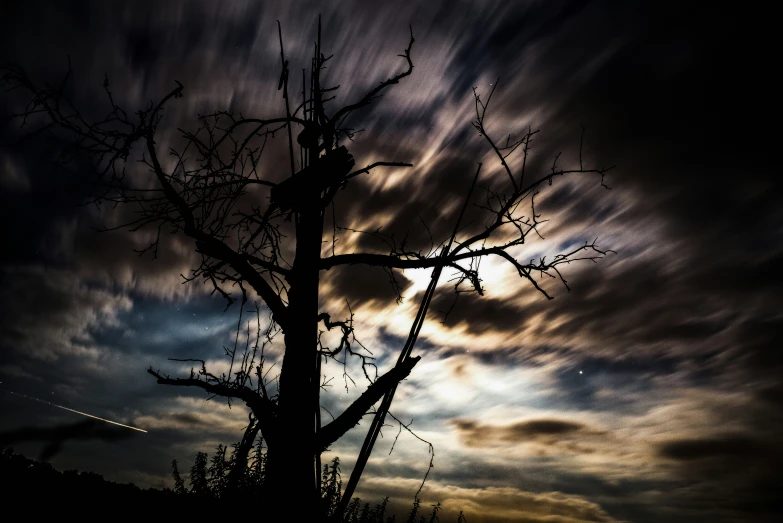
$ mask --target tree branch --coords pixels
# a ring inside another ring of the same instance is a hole
[[[198,387],[213,395],[230,398],[235,398],[244,401],[248,407],[252,409],[257,418],[262,432],[267,440],[272,440],[276,439],[275,424],[277,407],[275,403],[246,386],[232,386],[207,382],[201,379],[192,377],[188,378],[172,378],[155,371],[150,367],[146,371],[156,378],[158,384],[188,387]]]
[[[318,431],[316,435],[317,453],[322,452],[354,426],[356,426],[373,405],[383,397],[386,392],[408,376],[421,357],[410,358],[399,364],[378,379],[338,417]]]
[[[363,173],[367,173],[374,168],[379,166],[400,167],[412,167],[413,164],[401,162],[376,162],[361,169],[352,172],[345,176],[344,179],[345,181],[358,175]]]
[[[149,127],[147,132],[146,143],[154,173],[163,190],[166,197],[177,209],[184,223],[184,233],[196,241],[198,252],[229,263],[259,294],[273,313],[275,319],[283,328],[287,320],[286,309],[280,297],[267,281],[254,269],[243,256],[237,253],[222,241],[196,227],[194,216],[188,204],[172,186],[163,170],[158,158],[153,136],[155,127]],[[167,98],[181,92],[181,85],[167,96]]]
[[[352,111],[368,105],[385,89],[391,85],[399,83],[399,80],[411,74],[414,67],[411,58],[410,53],[414,40],[412,28],[410,30],[410,40],[408,45],[403,54],[398,56],[406,59],[408,65],[407,69],[399,74],[380,83],[377,87],[370,91],[361,99],[356,103],[347,105],[337,111],[335,115],[329,120],[333,125],[342,118],[347,117]]]

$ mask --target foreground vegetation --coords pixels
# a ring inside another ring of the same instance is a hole
[[[95,512],[95,507],[115,507],[123,516],[175,514],[190,513],[197,507],[201,515],[224,513],[228,510],[233,515],[241,515],[267,503],[261,494],[265,476],[265,456],[263,440],[259,439],[246,471],[240,479],[238,490],[228,490],[230,472],[236,456],[236,445],[229,453],[227,447],[219,445],[211,458],[207,453],[199,452],[191,468],[187,487],[180,474],[176,459],[172,464],[173,489],[143,489],[133,484],[124,484],[112,482],[93,472],[79,472],[75,470],[58,471],[48,463],[38,462],[6,448],[0,454],[0,488],[9,507],[26,500],[39,498],[46,501],[45,507],[55,509],[61,514],[69,514]],[[339,458],[335,458],[323,468],[321,488],[322,511],[335,523],[439,523],[440,502],[425,509],[417,497],[409,511],[402,515],[389,513],[389,497],[374,505],[357,497],[352,499],[341,518],[335,513],[342,498],[342,483]],[[288,507],[291,520],[297,520],[298,507]],[[467,523],[461,511],[457,519],[458,523]],[[46,508],[36,507],[36,513]]]

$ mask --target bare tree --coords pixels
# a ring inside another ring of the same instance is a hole
[[[265,306],[256,309],[258,329],[227,350],[232,365],[228,374],[212,374],[199,359],[187,377],[171,376],[149,368],[159,384],[203,389],[207,394],[245,402],[252,417],[237,452],[246,457],[259,431],[268,445],[264,493],[274,502],[263,507],[266,511],[296,503],[305,521],[318,520],[321,454],[370,413],[373,418],[342,500],[349,502],[391,405],[396,389],[421,358],[411,354],[443,270],[455,273],[455,291],[483,293],[478,261],[491,255],[504,259],[545,298],[552,298],[537,280],[543,276],[558,279],[568,288],[560,267],[578,260],[596,261],[607,253],[592,242],[538,261],[519,260],[511,253],[539,231],[534,199],[540,187],[555,177],[572,174],[595,174],[601,182],[608,169],[583,167],[581,159],[577,168],[563,169],[556,164],[536,178],[526,172],[530,145],[536,133],[530,129],[518,139],[498,142],[484,128],[492,93],[485,100],[474,90],[476,118],[473,124],[499,162],[507,179],[502,190],[487,189],[482,205],[473,203],[480,162],[449,236],[434,240],[430,250],[413,249],[387,236],[388,252],[338,252],[324,248],[324,239],[337,233],[337,223],[332,219],[332,231],[324,231],[339,190],[377,169],[412,167],[396,158],[358,168],[346,145],[355,134],[345,121],[413,73],[413,31],[402,55],[403,69],[347,105],[330,112],[328,105],[334,88],[322,85],[324,66],[332,57],[322,53],[320,27],[308,76],[303,70],[301,102],[294,106],[291,71],[280,39],[282,73],[279,82],[285,114],[269,118],[253,118],[224,111],[199,116],[195,130],[181,130],[182,146],[163,152],[158,133],[166,106],[186,93],[181,83],[156,102],[130,114],[115,103],[107,78],[104,84],[108,110],[103,118],[89,119],[70,102],[63,86],[38,88],[18,66],[7,67],[1,80],[7,89],[24,89],[33,95],[26,108],[14,116],[24,125],[35,126],[31,134],[56,138],[59,166],[85,176],[85,159],[92,167],[89,178],[95,183],[92,203],[132,205],[136,216],[120,226],[131,230],[152,229],[158,234],[145,251],[156,257],[162,232],[181,234],[193,240],[202,260],[187,279],[204,281],[231,304],[240,298],[240,323],[251,288]],[[377,266],[392,276],[396,270],[433,269],[431,281],[395,366],[378,377],[371,357],[354,336],[353,315],[336,322],[327,311],[318,310],[320,272],[347,265]],[[358,357],[370,384],[351,405],[327,424],[321,420],[322,364],[329,359],[339,361]],[[273,391],[263,349],[281,333],[285,351]],[[261,165],[266,147],[277,134],[287,140],[288,165]],[[477,205],[485,217],[485,229],[471,234],[461,223],[466,210]],[[322,328],[339,332],[339,341],[331,347],[322,342]],[[269,327],[261,328],[260,314],[270,312]],[[142,173],[130,171],[133,159],[145,166]],[[519,168],[512,169],[509,156],[517,153]],[[235,471],[228,481],[237,482]]]

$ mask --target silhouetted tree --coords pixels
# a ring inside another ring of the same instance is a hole
[[[172,475],[174,482],[174,492],[179,495],[183,495],[187,493],[187,490],[181,477],[178,468],[177,461],[176,459],[172,461]]]
[[[338,457],[332,459],[331,466],[324,464],[323,469],[321,487],[322,513],[326,516],[334,516],[341,500],[342,483],[340,469],[340,461]]]
[[[346,120],[413,73],[413,32],[401,56],[405,67],[352,102],[331,111],[327,105],[335,88],[323,85],[322,74],[329,59],[322,49],[320,24],[308,78],[303,71],[301,103],[293,107],[290,72],[280,35],[281,69],[280,86],[285,114],[272,117],[245,117],[225,110],[198,116],[198,127],[181,132],[182,146],[166,147],[159,131],[167,105],[186,94],[180,82],[157,102],[129,113],[115,103],[107,78],[104,83],[108,108],[104,118],[90,119],[72,105],[63,86],[39,88],[19,66],[9,66],[2,75],[6,89],[25,89],[33,95],[25,109],[16,115],[24,125],[36,126],[31,134],[57,139],[59,167],[79,172],[95,184],[92,203],[134,205],[135,218],[121,225],[131,230],[152,229],[156,237],[144,251],[156,256],[162,232],[181,234],[193,240],[202,260],[187,279],[202,279],[231,304],[241,297],[240,320],[251,288],[270,312],[270,327],[247,336],[248,342],[227,349],[232,369],[226,374],[212,374],[201,359],[187,377],[173,377],[149,368],[159,384],[201,388],[211,395],[244,402],[252,412],[251,431],[262,434],[268,447],[264,453],[263,492],[279,506],[298,506],[301,521],[314,521],[330,510],[337,516],[360,511],[352,496],[388,413],[398,384],[408,376],[421,357],[411,354],[443,269],[456,273],[455,290],[483,293],[478,261],[491,255],[505,260],[540,293],[550,298],[535,276],[550,276],[567,285],[559,267],[577,260],[596,260],[607,254],[592,242],[538,261],[518,260],[512,253],[536,232],[540,221],[533,202],[539,188],[559,175],[593,173],[602,180],[607,169],[588,169],[581,164],[569,170],[553,164],[550,171],[536,177],[525,171],[533,130],[497,143],[484,126],[492,92],[485,101],[475,91],[476,129],[496,156],[506,179],[504,188],[488,190],[481,208],[485,213],[485,229],[470,234],[461,220],[471,202],[482,164],[477,169],[449,234],[434,239],[430,249],[417,249],[375,231],[387,244],[388,252],[338,252],[334,245],[339,223],[331,217],[332,234],[324,233],[338,192],[360,176],[368,176],[377,168],[404,168],[412,165],[398,160],[376,162],[358,169],[347,147],[354,134]],[[351,265],[375,266],[384,269],[395,286],[394,270],[432,269],[432,277],[396,365],[379,377],[371,356],[354,337],[353,313],[339,321],[318,307],[320,272]],[[337,494],[330,490],[326,506],[322,500],[321,454],[377,406],[362,447],[337,507],[331,505]],[[321,418],[322,363],[351,357],[358,358],[370,385],[347,409],[325,424]],[[264,347],[281,332],[285,348],[275,392],[264,370]],[[281,133],[287,140],[288,165],[263,166],[260,162],[268,142]],[[253,438],[240,443],[229,483],[241,484]],[[191,473],[192,492],[208,491],[206,456],[200,455]],[[318,326],[341,333],[336,345],[325,345]],[[512,169],[509,155],[519,153],[519,168]],[[409,520],[413,522],[418,511],[418,496]],[[147,172],[129,168],[141,162]]]
[[[209,483],[207,477],[207,471],[208,455],[203,452],[198,452],[194,464],[191,468],[190,475],[190,493],[200,496],[209,496],[210,492]]]
[[[359,513],[361,506],[361,499],[355,496],[348,504],[345,512],[343,516],[345,523],[358,523],[359,519]]]
[[[208,483],[211,491],[218,493],[218,497],[222,497],[226,491],[227,481],[227,475],[230,464],[226,459],[226,447],[220,444],[215,453],[210,460],[210,465],[208,469]]]
[[[386,514],[387,505],[390,498],[386,497],[383,501],[375,506],[371,515],[371,521],[382,523],[384,522],[384,517]]]

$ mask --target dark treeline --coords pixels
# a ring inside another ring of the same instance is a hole
[[[207,453],[198,452],[191,468],[187,483],[182,479],[176,459],[172,463],[173,489],[142,489],[135,485],[112,482],[93,472],[79,472],[75,470],[58,471],[49,464],[33,460],[6,448],[0,454],[0,489],[6,508],[21,500],[39,499],[47,504],[34,509],[40,511],[55,509],[62,514],[92,513],[96,507],[116,507],[124,516],[192,513],[195,508],[202,515],[224,513],[228,510],[233,515],[259,513],[258,507],[270,503],[261,496],[266,462],[263,441],[260,437],[244,468],[237,469],[237,444],[230,449],[220,444],[211,458]],[[377,503],[364,502],[358,497],[351,499],[341,519],[336,513],[341,501],[343,488],[339,458],[335,458],[323,467],[321,496],[322,512],[330,523],[431,523],[440,522],[441,505],[422,506],[420,499],[415,499],[410,509],[403,514],[394,514],[388,509],[389,497]],[[292,521],[297,521],[297,507],[287,507]],[[242,470],[235,485],[232,471]],[[457,518],[458,523],[467,523],[461,511]]]
[[[48,463],[36,461],[16,453],[11,448],[4,448],[0,454],[0,498],[4,511],[18,508],[31,516],[54,512],[71,515],[83,514],[85,519],[92,519],[89,514],[101,513],[106,516],[105,507],[113,507],[124,516],[157,513],[172,514],[192,508],[189,500],[169,489],[143,489],[133,484],[124,484],[112,482],[93,472],[79,472],[75,470],[58,471]],[[204,508],[210,510],[211,505]]]

